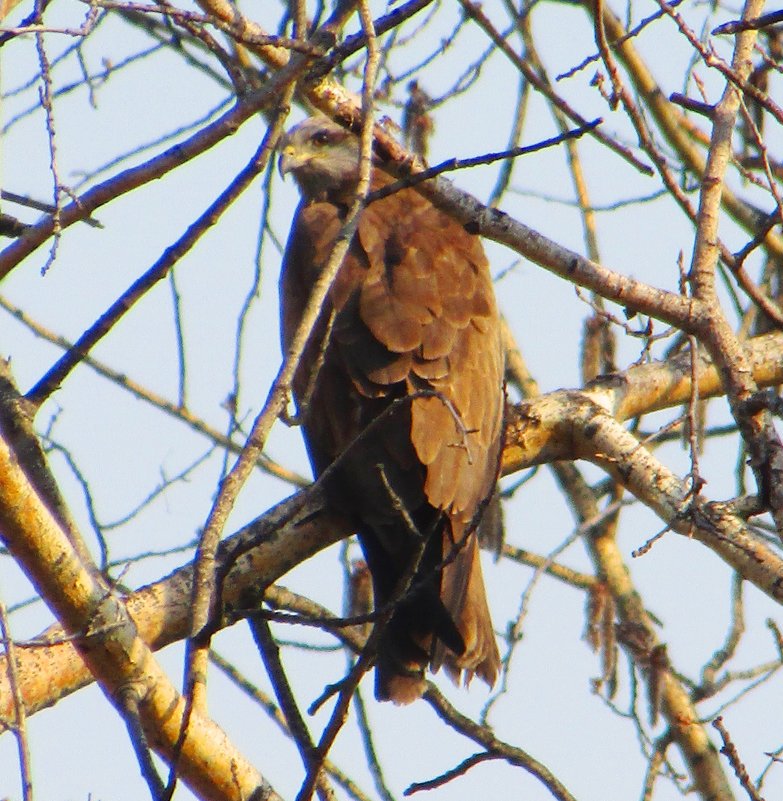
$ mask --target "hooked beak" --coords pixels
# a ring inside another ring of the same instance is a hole
[[[295,170],[303,164],[302,159],[296,153],[295,148],[289,144],[284,146],[281,152],[278,163],[279,174],[284,178],[288,173]]]

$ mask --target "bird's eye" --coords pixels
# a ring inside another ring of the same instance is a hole
[[[314,134],[312,138],[313,143],[318,146],[323,146],[327,145],[330,141],[330,137],[329,132],[321,131]]]

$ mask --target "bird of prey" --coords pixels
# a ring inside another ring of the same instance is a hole
[[[318,476],[337,460],[324,485],[329,505],[353,519],[371,576],[377,610],[396,600],[394,611],[380,638],[376,661],[375,697],[404,705],[420,697],[425,689],[425,671],[443,666],[454,681],[469,681],[475,674],[492,686],[499,670],[499,654],[485,595],[476,530],[498,479],[504,397],[499,321],[488,264],[479,239],[410,187],[364,206],[347,253],[328,294],[293,383],[311,463]],[[283,347],[288,349],[312,288],[326,264],[356,193],[360,144],[356,136],[323,116],[307,118],[281,139],[280,173],[292,173],[302,194],[287,243],[280,281]],[[372,190],[391,183],[393,178],[376,164],[371,177]],[[405,593],[404,577],[416,568]]]

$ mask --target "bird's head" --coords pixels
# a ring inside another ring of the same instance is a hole
[[[282,176],[292,172],[305,198],[319,200],[328,199],[333,200],[343,197],[354,190],[358,179],[359,144],[357,137],[325,116],[314,116],[303,121],[288,131],[281,140],[280,147],[279,169]]]

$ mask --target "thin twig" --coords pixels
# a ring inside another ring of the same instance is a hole
[[[291,737],[285,718],[272,699],[240,673],[237,668],[215,651],[210,650],[210,661],[237,687],[249,698],[260,706],[286,736]],[[365,792],[342,770],[333,761],[326,759],[324,763],[324,767],[338,785],[355,801],[371,801],[369,795]]]
[[[279,647],[274,638],[267,622],[255,616],[250,616],[249,623],[254,640],[260,652],[291,736],[299,751],[305,770],[310,771],[316,760],[320,766],[315,779],[317,792],[322,801],[334,801],[335,797],[334,792],[326,777],[323,761],[318,759],[316,748],[300,711],[280,658]]]
[[[413,783],[404,792],[404,796],[410,796],[418,792],[435,789],[443,786],[454,779],[464,775],[473,767],[484,762],[492,760],[505,759],[501,755],[488,752],[482,752],[473,755],[464,760],[458,765],[451,769],[432,779],[426,781]]]
[[[578,138],[591,131],[601,124],[601,118],[597,118],[577,128],[528,146],[521,146],[498,152],[463,159],[453,158],[448,159],[435,166],[423,170],[372,192],[367,198],[367,205],[397,192],[404,188],[413,187],[444,173],[457,170],[472,168],[477,166],[490,164],[497,161],[512,159],[548,148],[569,140]]]
[[[144,690],[139,691],[133,686],[126,686],[118,695],[117,703],[126,725],[131,743],[138,762],[140,771],[147,784],[153,801],[160,801],[164,798],[166,787],[158,774],[141,720],[139,705],[142,699]]]
[[[12,729],[16,740],[20,769],[23,801],[33,801],[33,787],[31,761],[27,731],[25,706],[20,687],[15,649],[15,644],[10,632],[10,625],[5,604],[0,600],[0,640],[4,649],[8,680],[13,700],[14,718]]]
[[[719,716],[713,720],[712,726],[720,733],[723,742],[723,746],[720,750],[727,758],[737,778],[751,801],[764,801],[755,788],[752,783],[745,767],[733,742],[732,741],[728,731],[723,723],[723,718]]]
[[[489,727],[480,725],[458,712],[430,681],[423,697],[446,724],[469,739],[484,747],[486,751],[494,754],[512,764],[522,768],[540,780],[558,801],[575,801],[574,797],[563,784],[548,768],[522,749],[510,745],[496,738]]]

